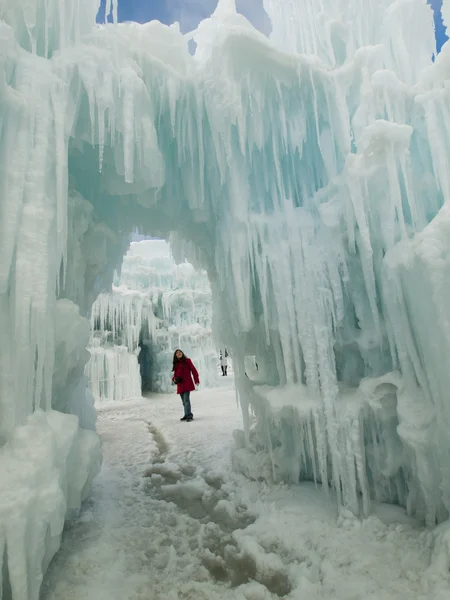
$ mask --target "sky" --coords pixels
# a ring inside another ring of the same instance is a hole
[[[447,39],[447,35],[446,35],[444,26],[442,22],[441,12],[442,0],[428,0],[430,4],[433,8],[435,13],[435,22],[436,34],[437,48],[439,52],[443,44]]]
[[[195,28],[201,20],[211,15],[217,4],[217,0],[119,0],[119,21],[135,21],[143,23],[155,19],[167,24],[179,21],[183,33]],[[249,19],[255,27],[267,34],[270,32],[270,22],[263,8],[263,0],[237,0],[237,9]],[[435,12],[436,37],[438,52],[447,39],[440,12],[442,0],[428,0]]]
[[[171,24],[176,21],[180,23],[181,31],[186,32],[195,29],[200,21],[210,16],[217,6],[217,0],[119,0],[119,12],[118,17],[119,21],[136,21],[142,23],[155,19],[167,24]],[[270,32],[270,22],[263,8],[263,0],[237,0],[237,10],[248,18],[255,27],[267,34]]]

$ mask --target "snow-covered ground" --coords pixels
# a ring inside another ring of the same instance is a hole
[[[248,480],[231,468],[232,431],[241,427],[241,415],[235,399],[232,376],[221,380],[222,388],[192,393],[195,421],[181,424],[181,403],[176,395],[154,395],[134,402],[107,404],[100,408],[98,426],[103,445],[104,464],[82,513],[67,529],[61,549],[48,571],[41,596],[42,600],[264,600],[282,597],[288,600],[406,600],[445,597],[445,580],[426,574],[430,561],[432,536],[409,520],[399,508],[379,507],[377,516],[361,521],[346,513],[336,517],[334,505],[311,485],[269,487],[263,482]]]

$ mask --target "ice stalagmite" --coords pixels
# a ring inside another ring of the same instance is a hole
[[[215,333],[231,353],[245,417],[251,408],[257,420],[239,454],[264,450],[270,458],[270,477],[314,479],[337,490],[340,504],[367,515],[373,500],[398,503],[429,524],[446,519],[450,506],[448,373],[448,224],[450,133],[448,77],[450,57],[448,44],[433,64],[434,41],[432,13],[425,0],[285,0],[263,0],[273,28],[270,41],[256,31],[231,2],[221,1],[215,14],[187,35],[158,23],[94,25],[98,2],[83,0],[72,2],[3,0],[0,4],[0,184],[0,483],[10,492],[0,500],[0,556],[5,557],[3,589],[12,590],[13,600],[37,599],[43,570],[57,547],[65,513],[79,504],[100,464],[91,395],[86,389],[87,318],[98,293],[110,291],[114,270],[120,265],[131,230],[169,239],[177,255],[206,270],[213,290]],[[197,43],[195,56],[188,53],[191,39]],[[450,19],[448,1],[444,0],[444,19]],[[9,468],[13,462],[30,470]]]

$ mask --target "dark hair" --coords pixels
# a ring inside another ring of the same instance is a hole
[[[176,365],[179,361],[184,359],[187,358],[184,353],[181,349],[176,349],[173,356],[173,369],[171,370],[175,370]],[[181,352],[182,354],[182,356],[179,360],[176,356],[177,352]]]

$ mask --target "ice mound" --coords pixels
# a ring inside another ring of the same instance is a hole
[[[437,459],[432,441],[435,424],[434,413],[418,387],[414,395],[407,389],[398,373],[391,373],[381,377],[363,379],[358,388],[340,385],[339,402],[336,408],[336,436],[340,452],[338,465],[331,459],[324,416],[319,397],[312,397],[305,385],[294,385],[282,387],[253,386],[253,399],[257,420],[251,431],[249,448],[237,433],[234,465],[251,478],[295,483],[302,480],[320,483],[331,481],[336,467],[343,475],[341,488],[336,490],[339,503],[348,507],[356,514],[370,515],[372,498],[379,503],[393,502],[407,508],[408,512],[431,523],[446,518],[447,513],[443,506],[442,495],[435,496],[437,484],[434,464]],[[271,461],[264,460],[266,446],[270,448]]]
[[[94,432],[80,429],[76,417],[53,411],[44,412],[39,410],[29,417],[25,425],[16,429],[5,445],[0,448],[0,480],[2,484],[0,507],[1,522],[0,551],[3,572],[2,589],[7,598],[37,600],[43,576],[52,557],[59,547],[65,519],[69,511],[79,509],[89,490],[90,483],[100,469],[101,463],[100,440]],[[34,447],[30,453],[30,440]]]

